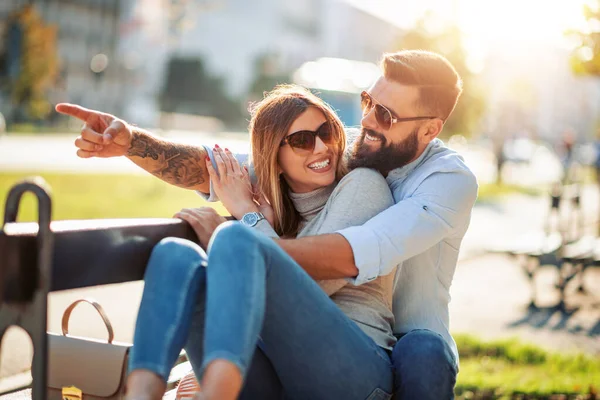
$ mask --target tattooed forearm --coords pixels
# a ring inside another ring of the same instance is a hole
[[[131,146],[128,152],[128,157],[138,165],[154,175],[167,182],[180,187],[194,189],[199,189],[199,186],[206,183],[207,172],[204,160],[207,154],[202,146],[196,147],[188,145],[170,142],[153,136],[142,131],[134,130]]]

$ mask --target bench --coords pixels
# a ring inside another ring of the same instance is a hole
[[[0,341],[9,326],[18,326],[24,329],[31,338],[34,350],[32,365],[33,381],[30,388],[16,388],[10,391],[24,399],[30,396],[37,400],[46,398],[48,363],[46,328],[47,324],[47,297],[49,292],[133,281],[143,279],[145,268],[153,247],[164,237],[179,237],[197,242],[197,236],[188,224],[176,219],[139,219],[72,221],[51,221],[52,203],[48,188],[44,181],[38,178],[19,183],[10,190],[6,202],[3,225],[0,231]],[[21,198],[27,192],[34,193],[38,202],[38,223],[20,223],[16,222]],[[179,365],[175,368],[170,379],[170,388],[192,369],[182,354]]]
[[[559,291],[560,298],[557,304],[553,307],[559,311],[567,312],[566,297],[566,287],[574,279],[578,277],[580,281],[580,290],[583,290],[583,271],[593,265],[592,259],[595,247],[599,244],[594,237],[584,235],[584,221],[581,203],[581,193],[579,184],[562,185],[555,185],[550,192],[549,199],[550,207],[543,228],[517,239],[510,243],[495,247],[491,251],[510,255],[515,258],[520,265],[529,281],[532,293],[529,308],[537,308],[537,294],[535,278],[541,268],[547,266],[555,268],[557,275],[554,287]]]

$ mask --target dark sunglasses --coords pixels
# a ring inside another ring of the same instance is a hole
[[[434,116],[408,117],[408,118],[396,118],[389,109],[377,102],[370,94],[365,91],[361,92],[361,105],[363,116],[369,114],[375,107],[375,117],[379,126],[385,130],[391,129],[392,125],[399,122],[433,119],[438,118]]]
[[[293,150],[314,151],[317,136],[326,144],[331,144],[333,141],[332,129],[329,122],[325,121],[316,131],[304,130],[295,132],[283,138],[280,145],[281,146],[288,144],[292,147]]]

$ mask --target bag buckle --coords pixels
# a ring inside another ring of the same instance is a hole
[[[67,387],[63,387],[62,390],[62,400],[82,400],[82,391],[74,386],[69,386]]]

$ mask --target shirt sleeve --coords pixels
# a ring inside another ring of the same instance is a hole
[[[444,239],[464,230],[469,225],[471,212],[477,196],[477,182],[469,170],[434,173],[425,178],[412,195],[380,213],[362,225],[339,230],[338,233],[344,236],[351,245],[359,275],[349,281],[357,285],[373,280],[379,276],[391,273],[395,267],[410,258],[425,251]]]
[[[249,162],[249,155],[245,153],[236,153],[235,156],[241,166],[247,166],[249,171],[251,181],[256,183],[256,178],[253,166]],[[210,189],[208,194],[198,191],[195,192],[200,195],[203,199],[209,202],[215,202],[220,200],[214,191],[213,186],[211,181],[210,183]],[[203,145],[203,146],[211,160],[213,166],[218,174],[216,163],[214,159],[214,155],[212,150],[209,146]]]
[[[393,197],[385,179],[381,174],[373,170],[362,168],[357,168],[344,177],[333,192],[326,206],[324,219],[318,233],[327,233],[362,224],[394,204]],[[322,289],[330,296],[350,282],[345,279],[335,279],[318,281]]]
[[[262,233],[271,238],[278,239],[280,238],[276,231],[274,229],[266,219],[262,219],[253,227],[252,228]]]

